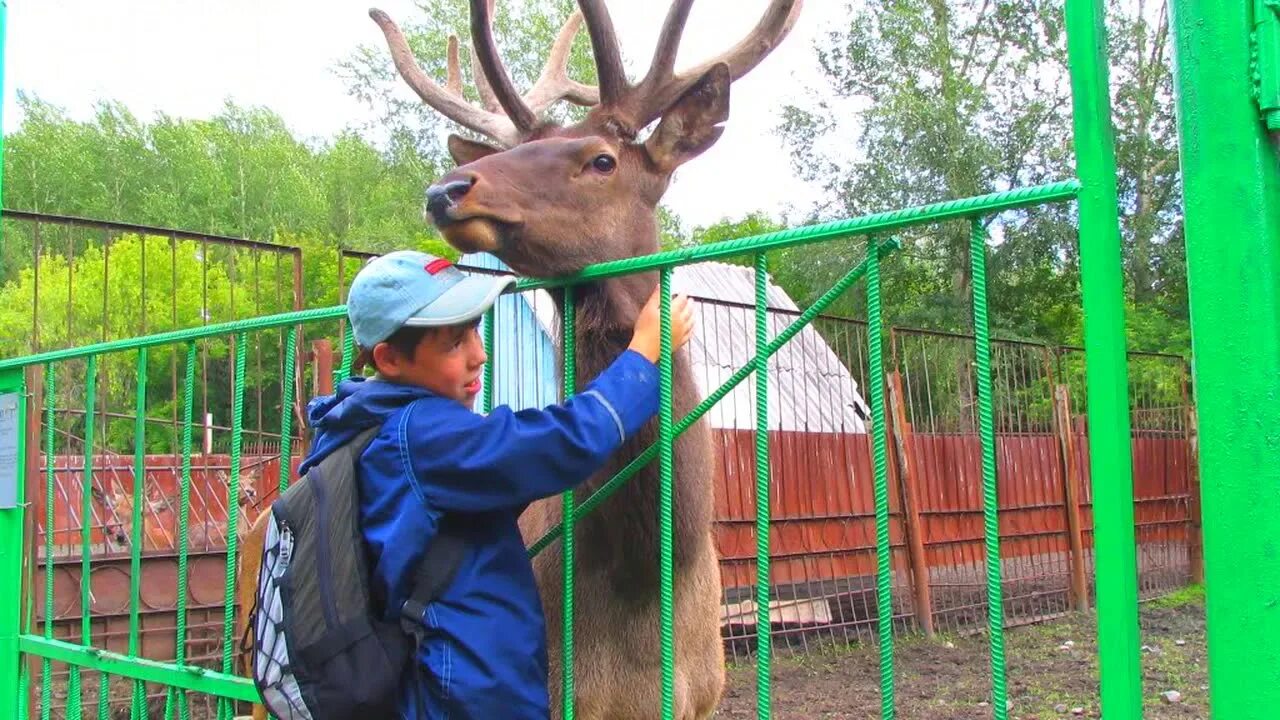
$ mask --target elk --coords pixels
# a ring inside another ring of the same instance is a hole
[[[558,33],[539,78],[527,93],[519,95],[498,54],[492,30],[493,0],[470,0],[471,61],[480,107],[464,98],[457,37],[448,39],[446,82],[441,86],[421,69],[397,24],[381,10],[369,11],[387,41],[397,72],[428,106],[485,141],[450,135],[447,147],[457,166],[425,191],[428,214],[447,242],[462,252],[490,252],[522,275],[544,278],[571,275],[591,264],[654,253],[659,249],[656,209],[676,169],[713,146],[728,119],[730,85],[758,65],[786,37],[798,17],[803,0],[772,0],[750,34],[719,56],[677,74],[674,62],[693,0],[675,0],[667,13],[646,76],[633,84],[626,77],[613,24],[602,0],[582,0]],[[657,718],[660,714],[661,670],[659,635],[659,475],[653,462],[576,526],[575,711],[584,720]],[[713,452],[708,428],[697,422],[675,444],[675,717],[700,720],[713,714],[724,686],[724,657],[719,625],[721,581],[713,533]],[[577,385],[593,379],[627,347],[634,320],[658,280],[653,272],[580,285],[575,289]],[[534,559],[547,624],[553,713],[559,717],[561,684],[562,556],[558,543]],[[656,420],[623,447],[575,493],[581,502],[658,438]],[[573,40],[584,24],[590,37],[599,83],[591,87],[567,77],[567,65]],[[259,521],[244,540],[239,593],[243,609],[250,606],[261,552],[263,524]],[[694,409],[700,398],[684,352],[673,357],[673,399],[677,419]],[[553,498],[531,506],[520,519],[527,543],[561,522],[561,502]],[[588,108],[585,119],[565,127],[545,120],[546,111],[561,100]],[[643,139],[640,133],[657,120],[656,128]]]
[[[398,73],[428,106],[489,142],[450,136],[447,148],[458,166],[426,190],[428,213],[445,240],[462,252],[490,252],[523,276],[548,277],[571,275],[591,264],[654,253],[659,249],[656,210],[675,170],[716,143],[728,118],[730,84],[755,67],[789,32],[801,11],[801,0],[773,0],[749,35],[725,53],[681,73],[674,72],[675,58],[693,0],[675,0],[667,13],[647,74],[635,84],[626,78],[614,27],[602,0],[583,0],[561,29],[534,88],[520,96],[498,56],[492,32],[493,0],[471,0],[472,65],[482,107],[472,105],[463,97],[457,40],[449,39],[447,81],[442,88],[421,70],[396,24],[378,9],[370,13],[386,38]],[[660,713],[659,576],[659,475],[654,462],[576,526],[575,709],[580,718],[653,718]],[[676,718],[707,718],[715,711],[724,684],[723,649],[719,626],[721,584],[712,528],[714,466],[709,431],[699,422],[682,435],[675,446],[675,556]],[[577,384],[582,387],[625,350],[636,315],[658,280],[655,273],[594,282],[575,289]],[[553,707],[559,709],[562,561],[558,543],[534,560],[548,626]],[[615,454],[606,467],[575,492],[580,502],[658,438],[656,420]],[[585,21],[600,83],[594,88],[570,79],[566,71],[570,45]],[[673,396],[677,419],[692,410],[700,399],[684,352],[673,358]],[[527,542],[561,522],[561,502],[554,498],[533,505],[520,520]],[[589,108],[583,121],[562,127],[543,118],[545,111],[561,99]],[[655,120],[658,124],[646,138],[639,134]]]

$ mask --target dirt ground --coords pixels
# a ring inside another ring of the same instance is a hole
[[[1099,718],[1096,618],[1092,613],[1074,613],[1056,622],[1013,629],[1006,632],[1007,681],[1010,717],[1022,720],[1081,717]],[[1141,606],[1144,716],[1149,720],[1188,720],[1209,717],[1203,594],[1190,590]],[[990,702],[989,648],[985,634],[965,637],[900,637],[895,639],[896,716],[905,720],[967,720],[993,717]],[[776,655],[773,666],[773,718],[779,720],[880,719],[878,647],[861,645],[813,649],[807,655]],[[756,718],[756,665],[742,663],[731,665],[726,693],[716,719]],[[1180,702],[1170,703],[1161,694],[1173,690],[1181,694]]]

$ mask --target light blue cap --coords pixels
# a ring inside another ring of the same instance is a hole
[[[403,326],[430,327],[456,325],[474,320],[488,310],[505,290],[517,281],[512,275],[465,274],[449,261],[430,254],[416,251],[395,251],[372,259],[357,273],[348,291],[347,309],[357,346],[368,349],[385,340]]]

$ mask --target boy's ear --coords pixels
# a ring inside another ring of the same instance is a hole
[[[370,363],[375,371],[388,379],[399,379],[400,353],[394,346],[386,342],[377,343],[369,353]]]

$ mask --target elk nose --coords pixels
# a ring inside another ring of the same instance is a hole
[[[446,213],[474,186],[474,178],[438,183],[429,187],[426,192],[426,207],[433,220],[438,224],[448,223],[449,219]]]

